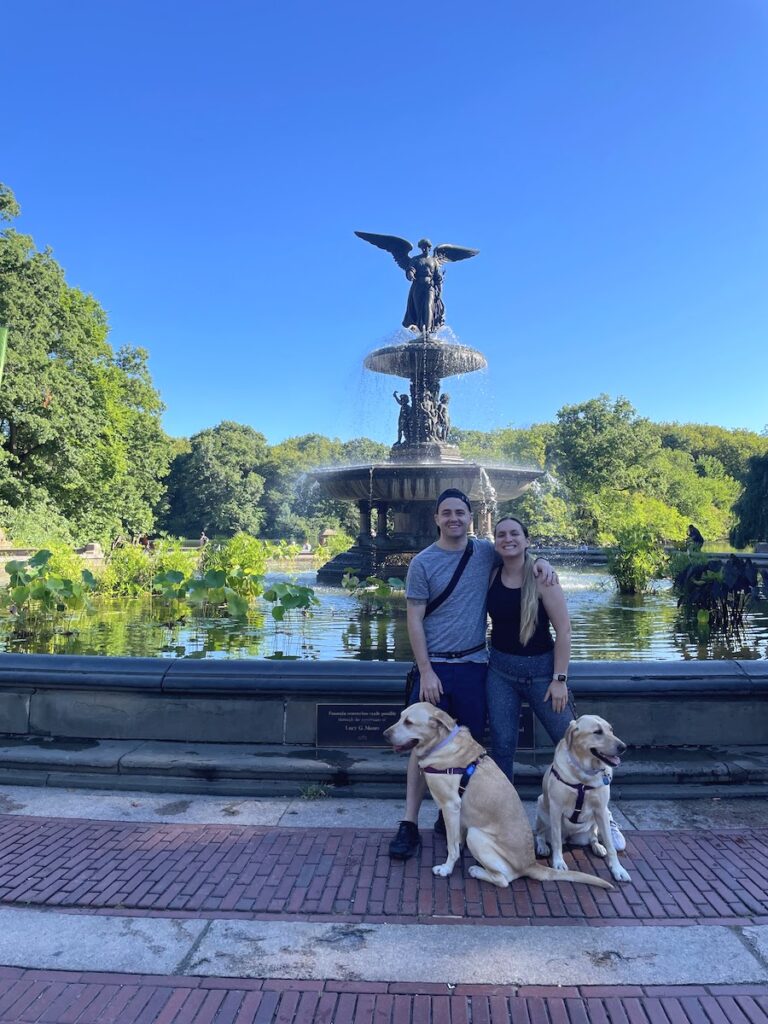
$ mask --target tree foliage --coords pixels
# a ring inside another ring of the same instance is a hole
[[[738,547],[743,547],[760,541],[764,542],[768,540],[768,455],[750,458],[744,484],[744,491],[737,501],[734,510],[738,520],[731,533],[731,542]]]
[[[264,489],[263,468],[267,461],[268,449],[265,437],[251,427],[230,421],[224,421],[215,427],[201,431],[190,438],[188,450],[180,452],[173,461],[168,483],[168,508],[164,525],[173,535],[197,537],[204,531],[209,535],[229,535],[242,531],[258,534],[265,513],[260,504]]]
[[[115,354],[109,344],[106,314],[95,298],[66,284],[64,272],[49,250],[37,251],[31,238],[7,227],[0,235],[0,321],[9,327],[8,353],[0,397],[0,517],[7,521],[18,510],[40,510],[54,522],[67,523],[69,533],[77,540],[108,539],[118,533],[134,534],[152,528],[155,506],[161,497],[170,454],[169,442],[159,422],[163,407],[149,374],[145,349],[125,347]],[[0,205],[8,217],[19,210],[9,190],[0,191]]]

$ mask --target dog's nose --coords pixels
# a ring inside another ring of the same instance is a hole
[[[621,741],[617,741],[617,753],[622,754],[627,750],[627,745]]]

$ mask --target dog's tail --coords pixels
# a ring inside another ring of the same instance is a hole
[[[525,876],[541,881],[568,881],[581,883],[610,890],[614,888],[612,884],[598,876],[571,870],[558,870],[542,864],[535,863],[525,870]]]

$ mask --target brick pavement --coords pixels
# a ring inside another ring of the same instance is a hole
[[[467,985],[452,986],[328,981],[208,979],[43,971],[0,968],[0,1024],[112,1024],[119,1021],[135,1024],[343,1024],[543,1024],[727,1024],[765,1024],[768,1020],[768,994],[763,986],[607,987],[556,988]]]
[[[0,815],[0,904],[50,907],[89,911],[132,911],[147,915],[242,916],[401,923],[453,917],[464,923],[581,923],[768,924],[768,829],[630,832],[624,862],[633,880],[609,892],[571,883],[540,883],[518,880],[506,891],[475,881],[458,867],[449,881],[432,876],[433,842],[445,843],[426,831],[423,855],[404,864],[391,862],[387,854],[390,832],[350,828],[298,829],[211,825],[142,824]],[[573,867],[609,878],[605,864],[585,849],[567,853]]]
[[[389,832],[355,828],[298,828],[136,823],[0,815],[0,905],[53,907],[79,913],[317,920],[502,924],[768,924],[768,829],[629,832],[625,862],[633,880],[611,894],[579,885],[517,881],[506,891],[479,884],[458,867],[452,879],[435,879],[430,870],[436,841],[440,853],[443,841],[426,831],[423,857],[403,864],[389,862]],[[768,1024],[768,989],[765,985],[629,986],[559,988],[337,981],[179,977],[73,972],[0,967],[0,1024],[258,1024],[406,1024],[685,1024]],[[572,866],[606,876],[605,866],[587,850],[568,853]]]

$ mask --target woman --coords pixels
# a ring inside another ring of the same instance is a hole
[[[486,686],[493,758],[512,782],[522,701],[529,704],[555,745],[562,739],[570,722],[575,716],[567,685],[571,635],[570,621],[564,594],[559,584],[543,585],[533,574],[533,560],[528,552],[530,542],[527,528],[514,517],[502,517],[494,529],[495,548],[503,563],[491,575],[486,607],[492,623],[489,667]],[[615,848],[622,851],[627,845],[624,837],[611,816],[610,825]],[[553,641],[550,624],[556,633]]]
[[[502,560],[502,565],[492,573],[486,606],[492,623],[490,659],[487,680],[488,709],[494,759],[512,782],[521,706],[524,701],[528,703],[555,744],[561,739],[574,716],[567,685],[571,632],[565,596],[559,584],[542,586],[533,575],[533,560],[529,553],[530,542],[527,528],[517,519],[505,516],[496,524],[494,532],[495,547]],[[550,624],[556,633],[553,641]]]

